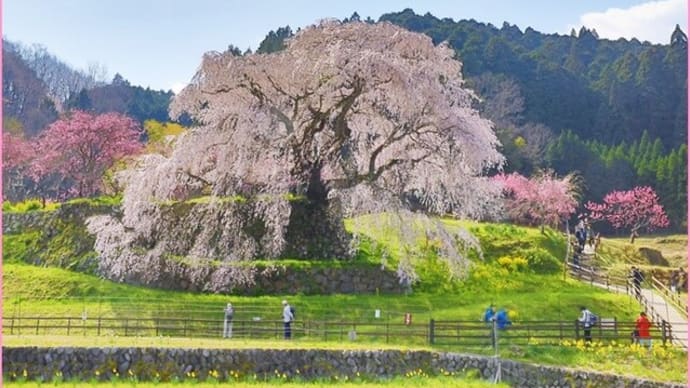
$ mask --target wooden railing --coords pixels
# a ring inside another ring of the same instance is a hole
[[[295,321],[292,326],[292,337],[326,341],[354,341],[411,344],[424,344],[475,347],[491,346],[491,326],[479,321],[443,321],[431,319],[427,322],[398,323],[369,321],[335,321],[315,320]],[[218,338],[222,336],[223,320],[180,318],[110,318],[52,317],[29,316],[25,317],[3,317],[3,335],[129,336],[162,336],[196,338]],[[567,321],[519,321],[498,332],[501,343],[520,345],[559,345],[562,341],[582,339],[584,334],[580,323],[575,320]],[[278,339],[283,337],[283,323],[279,320],[233,320],[232,338]],[[630,341],[634,322],[621,322],[614,318],[602,318],[600,324],[591,329],[593,340],[624,342]],[[665,323],[652,328],[652,338],[666,344],[673,340],[669,325]]]
[[[671,341],[675,344],[687,349],[687,328],[687,305],[680,301],[677,297],[674,306],[678,307],[680,313],[684,312],[685,322],[674,324],[669,322],[669,315],[667,311],[657,311],[651,301],[647,300],[644,295],[635,288],[635,286],[629,278],[618,277],[599,272],[596,268],[589,266],[575,264],[566,260],[565,267],[567,272],[573,278],[610,289],[615,288],[617,291],[624,292],[637,300],[655,325],[664,333],[665,340]],[[666,289],[664,285],[656,279],[652,277],[652,288],[663,295],[669,294],[669,299],[673,302],[670,290]],[[679,327],[686,328],[684,332],[679,331]],[[676,328],[675,332],[672,327]]]
[[[679,294],[673,292],[660,281],[653,276],[651,276],[651,280],[649,283],[652,287],[656,291],[663,296],[667,303],[671,304],[679,313],[687,319],[688,317],[688,308],[687,301],[681,298]]]

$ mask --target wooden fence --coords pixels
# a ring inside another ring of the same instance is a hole
[[[358,341],[426,345],[479,347],[492,345],[491,328],[488,324],[477,321],[443,321],[431,319],[427,322],[393,323],[389,321],[354,321],[298,320],[292,324],[292,337],[329,342]],[[24,317],[3,317],[3,335],[131,336],[161,336],[195,338],[222,338],[223,319],[161,318],[104,318],[22,316]],[[498,332],[500,343],[520,345],[559,345],[562,341],[583,339],[584,334],[580,322],[575,321],[531,321],[517,322]],[[283,337],[283,323],[279,320],[233,320],[232,338],[259,339],[278,339]],[[620,322],[614,318],[601,318],[600,324],[592,328],[592,339],[602,341],[630,342],[634,324],[630,322]],[[663,343],[670,342],[672,335],[669,323],[653,327],[652,338]]]
[[[659,280],[652,275],[649,283],[653,289],[663,296],[666,302],[673,306],[679,313],[687,319],[688,317],[688,308],[687,301],[679,296],[680,294],[671,290]]]

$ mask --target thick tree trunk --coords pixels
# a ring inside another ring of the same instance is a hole
[[[282,256],[289,258],[320,259],[343,259],[349,257],[349,249],[350,235],[345,231],[342,213],[339,204],[328,199],[328,190],[322,181],[320,168],[316,167],[311,170],[308,185],[304,194],[304,199],[296,200],[291,203],[291,215],[286,231],[286,248]]]

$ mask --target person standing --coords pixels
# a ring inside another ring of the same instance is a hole
[[[507,326],[513,325],[508,316],[508,315],[507,311],[505,309],[501,308],[496,314],[494,318],[496,321],[496,325],[498,329],[503,330],[507,328]]]
[[[679,279],[679,272],[675,270],[671,272],[669,283],[669,287],[671,291],[671,293],[675,295],[675,294],[679,293],[678,287]]]
[[[647,317],[645,312],[641,312],[640,315],[636,321],[637,343],[645,346],[649,348],[651,347],[651,339],[650,330],[651,324]]]
[[[487,323],[491,323],[496,313],[496,309],[494,305],[490,305],[485,311],[484,315],[483,316],[483,322]]]
[[[233,323],[234,309],[231,303],[227,303],[226,307],[224,311],[224,321],[223,338],[232,338],[232,327]]]
[[[283,312],[284,334],[284,339],[291,339],[291,323],[294,319],[294,315],[293,315],[291,307],[286,300],[282,301],[283,308]]]
[[[492,304],[486,309],[482,319],[489,329],[489,335],[491,342],[493,348],[495,349],[496,345],[496,340],[495,325],[496,307]]]
[[[639,298],[641,295],[641,284],[644,279],[644,275],[643,275],[641,270],[634,266],[631,269],[631,276],[636,295]]]
[[[678,274],[678,285],[677,289],[679,294],[682,291],[687,291],[688,284],[687,273],[682,267],[679,267]]]
[[[578,320],[584,329],[584,338],[585,342],[590,343],[592,339],[591,334],[592,319],[591,317],[592,313],[584,306],[580,307],[581,314]]]

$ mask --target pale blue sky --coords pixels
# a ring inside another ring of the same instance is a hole
[[[251,1],[223,0],[3,0],[2,5],[2,32],[6,38],[28,44],[39,43],[73,67],[85,69],[89,63],[97,62],[107,67],[110,79],[117,71],[133,84],[156,89],[177,89],[193,76],[205,51],[224,51],[229,44],[254,50],[269,31],[288,24],[293,30],[312,24],[319,19],[331,17],[342,19],[357,11],[362,18],[370,17],[377,20],[381,14],[411,8],[418,14],[429,12],[438,18],[473,19],[500,27],[505,20],[523,30],[529,26],[541,32],[567,34],[572,27],[579,29],[583,24],[596,29],[602,38],[635,37],[657,43],[667,43],[676,22],[687,32],[687,0],[583,0],[566,2],[551,0],[430,0],[426,1],[366,0],[335,1],[329,0],[257,0]]]

